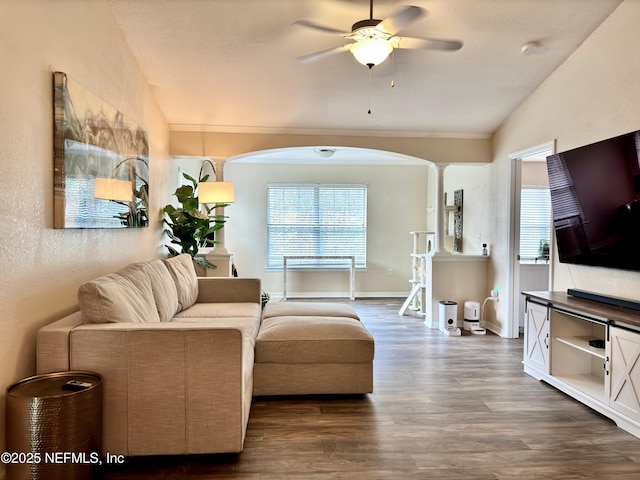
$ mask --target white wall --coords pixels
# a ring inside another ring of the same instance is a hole
[[[490,167],[486,165],[482,166],[468,165],[449,165],[444,172],[444,190],[447,194],[447,204],[452,205],[455,190],[463,189],[463,243],[462,254],[469,255],[480,255],[482,251],[482,244],[487,243],[490,249],[494,239],[493,234],[487,226],[485,217],[491,214],[486,207],[489,195],[489,179]]]
[[[411,264],[409,255],[413,244],[409,231],[426,229],[426,214],[429,176],[434,174],[427,162],[419,166],[305,165],[249,164],[230,161],[225,164],[224,180],[235,182],[236,202],[224,211],[228,218],[225,230],[225,246],[235,254],[235,261],[240,277],[262,277],[264,290],[274,295],[280,295],[282,291],[282,272],[266,271],[266,183],[356,183],[368,185],[368,218],[367,269],[356,273],[356,292],[367,296],[390,295],[407,295],[410,289]],[[315,296],[325,295],[344,296],[348,291],[348,275],[344,271],[332,272],[294,272],[290,277],[287,294]],[[389,267],[393,273],[388,277]]]
[[[280,295],[282,291],[282,271],[266,271],[266,186],[268,182],[355,183],[369,183],[369,215],[368,268],[356,274],[356,290],[362,296],[406,296],[410,290],[411,262],[409,257],[412,247],[412,238],[408,232],[415,230],[435,231],[435,172],[431,162],[409,166],[405,165],[372,166],[368,165],[281,165],[256,161],[245,163],[251,154],[241,156],[242,160],[213,159],[218,172],[218,179],[235,182],[236,202],[224,211],[229,218],[225,228],[225,245],[235,256],[235,263],[241,276],[262,277],[264,289],[273,295]],[[491,237],[485,226],[484,216],[488,214],[483,206],[487,204],[489,171],[488,165],[451,165],[445,170],[444,183],[451,203],[454,190],[464,189],[463,254],[476,255],[481,253],[483,241]],[[348,275],[343,271],[302,273],[290,272],[288,295],[311,296],[344,296],[348,291]],[[171,176],[177,178],[178,167],[196,178],[204,157],[175,157],[172,162]],[[481,293],[486,294],[485,276],[473,282],[482,285]],[[388,276],[388,268],[392,268],[392,275]]]
[[[494,136],[494,161],[491,167],[491,207],[503,213],[493,217],[490,226],[502,240],[495,245],[490,265],[490,274],[501,290],[505,291],[507,258],[508,218],[506,214],[509,188],[509,154],[557,138],[557,150],[562,151],[635,130],[640,129],[640,111],[637,100],[640,96],[640,56],[636,50],[640,40],[640,1],[626,0],[505,122]],[[553,289],[579,288],[607,294],[640,299],[640,273],[598,268],[566,265],[555,262],[552,266]],[[507,322],[506,304],[501,302],[497,313],[498,322]]]
[[[105,2],[101,0],[83,1],[18,0],[0,2],[0,64],[2,68],[2,88],[0,92],[0,163],[2,167],[0,194],[3,211],[2,239],[0,243],[0,269],[2,276],[0,295],[0,450],[5,451],[5,388],[18,379],[35,373],[35,336],[38,328],[76,309],[77,287],[84,281],[132,262],[159,256],[161,245],[160,209],[169,195],[165,172],[168,166],[168,129],[165,121]],[[147,130],[150,142],[150,228],[134,230],[53,230],[53,119],[52,74],[54,70],[61,71]]]

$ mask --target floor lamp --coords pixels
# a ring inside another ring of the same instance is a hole
[[[207,205],[214,204],[213,208],[216,208],[216,215],[223,216],[224,207],[234,202],[234,186],[233,182],[215,181],[217,175],[215,166],[210,160],[206,159],[203,163],[199,173],[198,194],[198,203]],[[213,255],[229,255],[224,243],[224,227],[216,232],[215,245],[209,253]],[[208,175],[202,178],[202,172],[206,163],[209,163],[214,172],[214,181],[207,183]]]

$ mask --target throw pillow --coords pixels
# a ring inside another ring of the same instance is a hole
[[[164,262],[159,259],[138,264],[141,269],[149,276],[156,308],[161,322],[171,321],[176,313],[180,311],[177,288],[172,276]]]
[[[87,282],[80,286],[78,293],[78,298],[81,311],[81,315],[83,323],[105,323],[128,322],[143,323],[160,321],[154,300],[150,279],[142,270],[133,264],[117,272],[103,276],[91,281]]]
[[[178,302],[181,310],[187,309],[195,303],[199,293],[198,286],[198,282],[192,257],[187,254],[181,254],[177,256],[168,258],[164,260],[165,263],[174,280],[178,295]]]

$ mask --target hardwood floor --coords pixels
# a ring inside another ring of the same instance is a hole
[[[301,480],[378,479],[640,479],[640,440],[617,428],[614,423],[551,387],[523,374],[522,361],[523,340],[503,339],[494,335],[449,337],[427,328],[419,317],[397,315],[401,299],[348,300],[376,339],[375,392],[367,396],[259,398],[253,402],[244,450],[241,454],[127,459],[125,466],[105,472],[104,478],[110,480],[174,479]]]

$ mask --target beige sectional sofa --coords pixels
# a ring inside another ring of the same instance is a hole
[[[81,310],[40,329],[37,339],[37,373],[74,370],[98,372],[104,379],[103,450],[110,453],[131,456],[237,452],[242,451],[253,395],[370,393],[373,389],[374,340],[351,307],[346,305],[313,303],[269,303],[262,319],[260,279],[197,277],[190,255],[180,255],[168,259],[137,263],[83,284],[77,293]]]
[[[197,278],[190,255],[135,264],[82,285],[78,295],[81,310],[39,330],[37,342],[37,373],[72,370],[88,370],[101,374],[104,382],[103,447],[105,452],[126,455],[155,455],[201,453],[238,452],[242,449],[252,399],[254,347],[261,320],[261,288],[259,279],[221,278]]]

